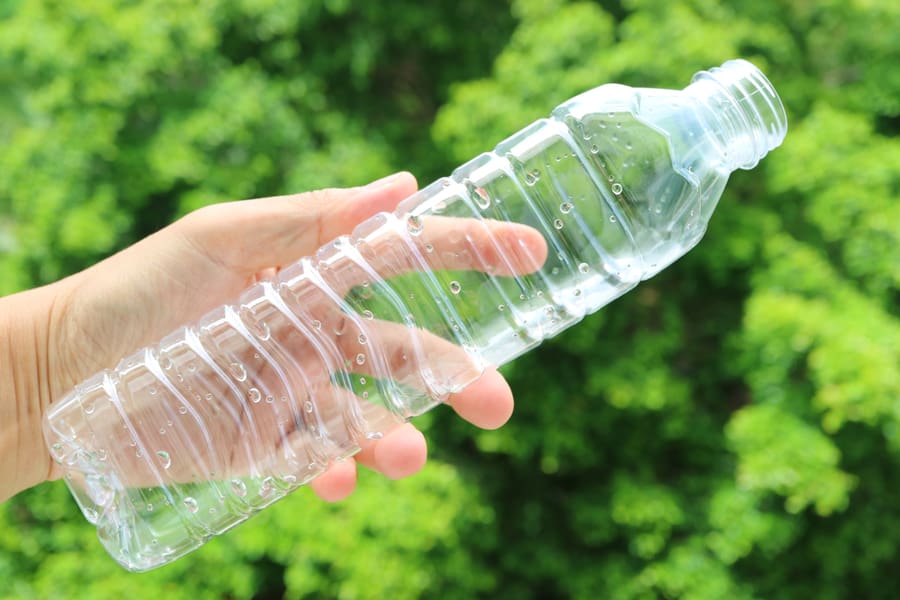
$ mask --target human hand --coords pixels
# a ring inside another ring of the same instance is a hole
[[[10,346],[8,366],[13,389],[0,397],[4,417],[15,413],[16,419],[3,419],[2,455],[0,499],[60,474],[52,468],[40,432],[40,419],[49,404],[87,376],[114,365],[117,359],[156,341],[180,325],[194,321],[212,308],[234,300],[248,285],[320,247],[324,243],[350,231],[358,223],[379,211],[388,211],[415,190],[415,181],[407,174],[400,174],[365,187],[224,204],[202,209],[91,268],[58,283],[1,300],[0,313],[10,332],[9,340],[32,339],[31,350]],[[425,463],[426,451],[424,436],[408,423],[392,429],[384,438],[368,442],[354,460],[336,462],[311,483],[318,496],[331,501],[342,498],[354,490],[357,462],[393,478],[414,474]],[[473,384],[447,401],[464,418],[481,427],[499,427],[512,412],[512,394],[502,377],[491,369]],[[11,422],[17,425],[12,433],[6,426]]]

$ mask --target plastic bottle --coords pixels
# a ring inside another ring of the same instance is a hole
[[[44,432],[52,457],[64,467],[66,483],[109,553],[128,570],[144,571],[173,561],[320,474],[331,461],[354,455],[366,439],[377,439],[398,423],[422,413],[477,379],[487,364],[504,364],[592,313],[676,260],[699,241],[732,170],[749,169],[784,140],[786,113],[770,82],[750,63],[738,59],[697,75],[684,91],[641,89],[609,84],[581,94],[473,160],[404,201],[393,214],[379,214],[321,250],[247,290],[234,304],[225,306],[87,380],[49,408]]]

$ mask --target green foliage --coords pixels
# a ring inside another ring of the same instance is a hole
[[[223,200],[358,183],[404,167],[428,181],[489,147],[577,92],[608,81],[644,86],[683,87],[692,73],[738,55],[754,61],[769,75],[787,105],[790,124],[786,142],[750,173],[735,173],[703,242],[691,254],[630,294],[505,369],[519,401],[513,422],[499,431],[477,432],[444,412],[424,421],[435,458],[421,476],[402,483],[365,476],[355,498],[329,507],[300,492],[183,560],[147,575],[127,575],[109,560],[61,485],[47,484],[0,506],[0,597],[320,597],[683,598],[892,598],[900,584],[894,565],[900,544],[900,325],[900,44],[900,4],[870,0],[808,2],[713,0],[544,1],[351,3],[346,1],[134,2],[61,3],[0,1],[0,294],[39,284],[88,265],[196,206]]]

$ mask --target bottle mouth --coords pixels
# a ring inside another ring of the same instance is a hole
[[[787,129],[787,116],[782,102],[770,81],[755,65],[743,59],[728,60],[720,66],[699,72],[692,79],[692,83],[709,82],[718,86],[737,110],[735,111],[744,124],[742,128],[749,136],[752,147],[737,148],[735,168],[752,169],[770,151],[779,146],[784,140]]]

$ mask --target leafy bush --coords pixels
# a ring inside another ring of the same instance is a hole
[[[681,88],[692,73],[738,55],[754,61],[769,75],[788,107],[790,129],[784,145],[752,171],[735,174],[700,248],[632,293],[506,368],[519,402],[514,420],[502,430],[479,433],[441,411],[423,420],[435,457],[421,476],[397,484],[366,476],[357,495],[338,506],[325,506],[302,491],[187,558],[147,575],[126,575],[107,558],[60,483],[45,484],[0,506],[0,595],[19,598],[70,597],[405,597],[742,598],[890,598],[900,586],[894,563],[900,546],[900,489],[892,484],[900,466],[900,141],[900,6],[891,2],[684,0],[453,2],[240,1],[183,3],[168,1],[71,3],[0,1],[0,294],[43,283],[86,266],[195,207],[215,201],[363,182],[399,168],[411,169],[424,183],[492,145],[573,94],[606,81]]]

